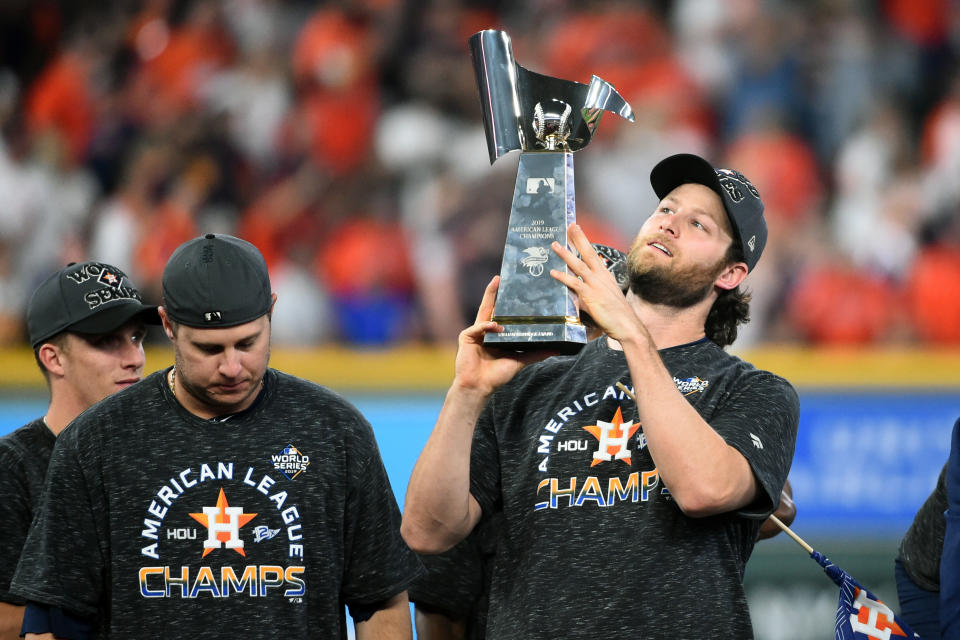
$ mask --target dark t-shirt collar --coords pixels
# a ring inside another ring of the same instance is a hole
[[[701,338],[690,342],[671,346],[658,350],[661,354],[664,353],[698,346],[712,342],[705,336]],[[599,340],[602,348],[612,352],[622,353],[623,349],[615,349],[609,345],[608,339],[611,339],[607,336],[603,336]]]

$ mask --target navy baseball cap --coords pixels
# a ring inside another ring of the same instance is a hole
[[[250,322],[268,313],[272,305],[272,292],[266,263],[260,251],[251,243],[229,235],[207,234],[183,244],[174,251],[165,267],[162,278],[162,304],[171,319],[187,326],[203,328],[226,328]]]
[[[138,315],[146,324],[160,324],[156,306],[143,304],[139,291],[124,272],[116,267],[102,262],[87,261],[79,263],[72,263],[46,278],[34,292],[28,304],[27,315],[28,334],[31,345],[35,348],[50,338],[64,331],[93,334],[110,333]]]
[[[763,215],[764,205],[757,190],[743,174],[735,170],[715,168],[706,160],[694,154],[676,154],[661,161],[651,171],[650,180],[657,197],[662,199],[678,186],[688,183],[701,184],[710,188],[720,196],[736,237],[740,241],[748,271],[752,271],[760,257],[767,241],[767,226]]]

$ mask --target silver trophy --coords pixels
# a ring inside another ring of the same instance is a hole
[[[579,318],[572,291],[548,274],[551,269],[567,271],[565,263],[549,248],[554,240],[567,247],[567,226],[575,220],[573,153],[589,143],[604,111],[611,111],[631,121],[635,120],[630,106],[609,83],[594,75],[588,85],[530,72],[515,62],[510,38],[504,31],[486,30],[474,34],[469,41],[483,109],[484,124],[491,163],[512,150],[521,150],[493,319],[505,327],[504,333],[486,333],[485,344],[519,350],[549,349],[575,353],[586,341],[586,331]]]

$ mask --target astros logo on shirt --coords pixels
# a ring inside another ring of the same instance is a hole
[[[239,534],[239,529],[256,517],[256,513],[250,514],[244,513],[242,508],[229,506],[223,489],[221,487],[216,506],[204,506],[201,513],[189,513],[191,517],[201,524],[207,527],[208,535],[203,545],[204,549],[202,557],[206,557],[210,552],[223,546],[235,551],[245,558],[244,543]]]
[[[595,466],[605,461],[620,460],[631,466],[631,452],[628,446],[630,439],[640,426],[632,421],[624,422],[621,409],[619,406],[611,422],[606,422],[598,420],[596,425],[590,425],[582,427],[599,441],[597,450],[593,452],[591,467]]]

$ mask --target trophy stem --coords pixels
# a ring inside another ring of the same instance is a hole
[[[497,296],[493,319],[506,327],[504,332],[485,334],[485,344],[520,350],[548,349],[575,352],[586,342],[586,329],[579,320],[573,292],[550,275],[550,269],[567,271],[566,264],[550,249],[553,241],[567,246],[567,228],[575,219],[573,153],[566,151],[521,152],[502,265],[500,285]]]

